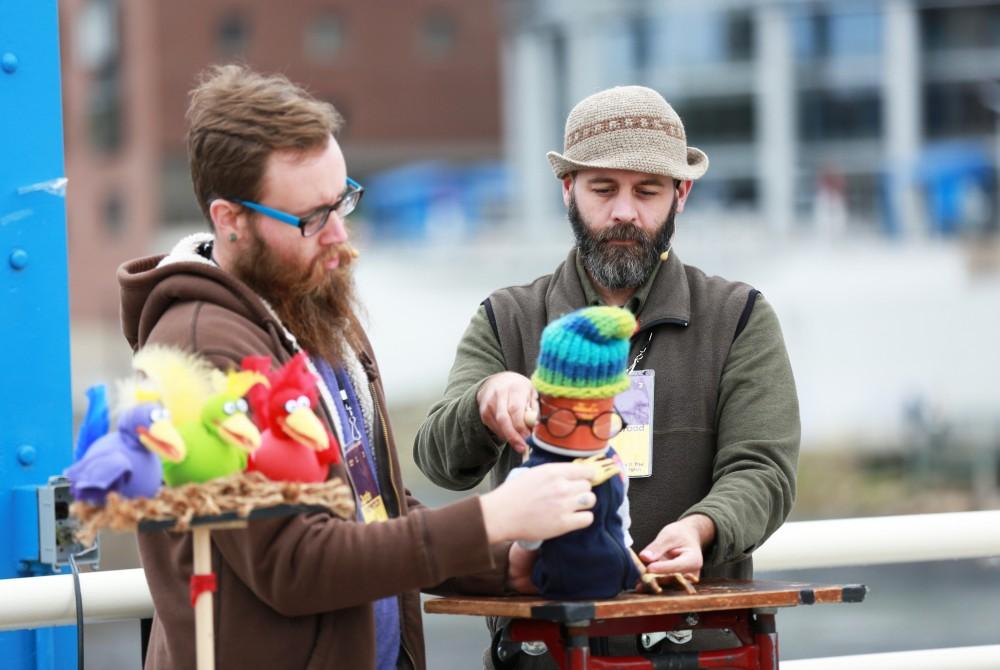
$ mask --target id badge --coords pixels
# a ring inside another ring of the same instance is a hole
[[[621,433],[609,441],[622,460],[625,473],[631,478],[651,477],[652,473],[653,417],[654,384],[655,371],[650,369],[633,370],[629,375],[630,388],[616,396],[615,406],[627,425]]]
[[[344,457],[358,496],[363,520],[366,524],[388,520],[388,514],[374,477],[374,471],[361,441],[357,440],[345,449]]]

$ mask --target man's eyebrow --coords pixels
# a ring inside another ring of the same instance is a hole
[[[338,203],[347,193],[349,189],[349,186],[345,185],[344,189],[339,193],[332,203],[326,203],[318,206],[305,213],[301,218],[307,218],[312,215],[319,213],[324,210],[331,208]]]
[[[588,185],[609,184],[617,185],[618,183],[615,179],[605,176],[594,176],[587,179]],[[635,184],[637,186],[665,186],[665,180],[655,177],[650,177],[640,181]]]

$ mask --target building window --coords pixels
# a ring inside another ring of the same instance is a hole
[[[237,11],[230,11],[219,20],[216,29],[216,40],[218,52],[225,58],[233,58],[245,54],[248,48],[250,35],[250,28],[249,23],[245,16]]]
[[[754,26],[752,17],[749,12],[741,11],[727,12],[725,23],[725,37],[727,60],[737,62],[747,61],[752,59],[754,55]]]
[[[745,10],[722,11],[705,9],[665,13],[647,21],[647,38],[649,59],[655,64],[669,66],[719,64],[745,62],[753,58],[754,42],[754,25],[750,13]]]
[[[881,52],[882,38],[882,17],[877,7],[872,7],[868,10],[835,12],[811,8],[799,11],[792,15],[791,26],[794,52],[797,58],[807,61],[850,58],[855,56],[876,55]]]
[[[821,141],[876,138],[880,136],[882,124],[881,113],[881,98],[878,92],[873,90],[829,91],[813,91],[800,91],[798,103],[799,132],[802,141]]]
[[[924,9],[920,14],[923,42],[928,51],[979,48],[1000,48],[1000,5],[982,5],[959,7],[940,7]]]
[[[120,34],[119,7],[113,0],[92,0],[84,6],[77,19],[75,27],[75,55],[81,67],[89,72],[96,72],[106,67],[110,62],[117,61],[120,56]]]
[[[706,177],[698,182],[698,196],[688,202],[687,208],[697,210],[716,208],[751,210],[758,205],[759,194],[757,180],[752,177],[710,178]]]
[[[195,222],[202,222],[204,218],[193,190],[187,156],[185,152],[176,150],[165,154],[161,162],[159,190],[160,194],[160,219],[167,225],[189,225]]]
[[[684,122],[686,134],[692,144],[709,143],[749,142],[753,140],[755,123],[754,104],[750,95],[742,96],[713,97],[681,100],[677,103],[676,110]]]
[[[122,85],[120,68],[116,66],[106,69],[92,80],[87,93],[87,115],[90,141],[93,147],[102,153],[109,155],[118,153],[124,145],[124,122]]]
[[[121,51],[122,33],[121,8],[117,0],[92,0],[85,7],[76,26],[78,35],[76,55],[90,76],[85,100],[89,141],[94,148],[103,154],[114,154],[121,150],[124,143],[124,104],[122,86],[123,68]]]
[[[327,63],[335,59],[344,47],[345,37],[345,27],[343,18],[336,13],[327,13],[316,17],[308,22],[305,28],[304,45],[305,54],[309,60],[318,63]]]
[[[457,42],[457,25],[453,16],[449,13],[442,10],[430,12],[425,18],[421,25],[420,43],[422,51],[432,60],[443,60],[452,54]]]
[[[985,103],[983,90],[978,82],[927,84],[923,90],[924,130],[928,137],[937,138],[975,134],[992,134],[996,128],[996,115]]]
[[[102,207],[103,210],[102,215],[104,227],[109,237],[117,239],[121,237],[125,230],[126,218],[125,204],[120,192],[114,191],[107,195],[104,200]]]

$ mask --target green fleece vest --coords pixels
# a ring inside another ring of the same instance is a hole
[[[678,519],[708,493],[713,483],[713,463],[716,452],[717,408],[720,378],[732,343],[751,312],[756,291],[746,284],[710,277],[673,256],[661,266],[639,314],[639,331],[632,337],[630,363],[644,346],[646,350],[636,369],[655,369],[655,387],[652,477],[630,479],[631,531],[637,552],[653,540],[663,526]],[[547,323],[587,303],[572,255],[552,273],[526,286],[504,288],[493,293],[484,304],[498,338],[508,370],[530,376],[535,367],[541,333]],[[749,556],[733,563],[711,566],[706,562],[702,578],[749,579],[753,571]],[[491,473],[493,487],[499,485],[521,457],[511,449],[504,449]]]

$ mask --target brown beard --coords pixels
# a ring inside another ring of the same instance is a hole
[[[643,284],[660,263],[660,253],[668,248],[675,229],[675,219],[678,200],[674,198],[667,216],[657,229],[649,234],[630,223],[619,223],[601,232],[595,232],[590,224],[585,221],[577,205],[575,193],[571,193],[568,209],[568,217],[576,239],[578,252],[585,268],[592,279],[605,288],[616,290],[620,289],[637,288]],[[612,245],[611,241],[632,241],[638,243],[633,247],[618,248]]]
[[[255,222],[250,222],[251,248],[236,258],[233,273],[272,306],[286,328],[294,334],[300,346],[309,353],[323,357],[332,365],[340,364],[349,350],[362,351],[364,338],[356,313],[357,305],[349,255],[341,247],[330,247],[328,251],[314,260],[304,274],[300,269],[283,262],[271,252],[259,235]],[[325,268],[325,264],[335,255],[340,255],[341,265],[332,271]]]

